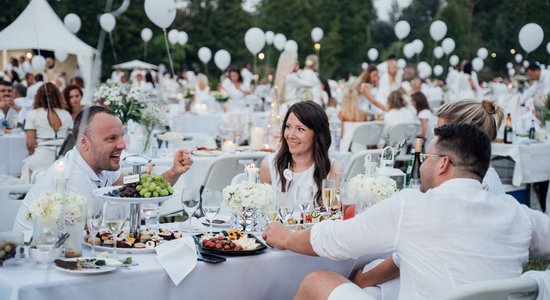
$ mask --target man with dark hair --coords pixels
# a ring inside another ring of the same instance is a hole
[[[12,128],[16,126],[16,118],[18,118],[18,114],[21,109],[21,107],[14,102],[12,86],[12,83],[6,81],[0,80],[0,118],[1,126],[8,128]]]
[[[520,103],[531,109],[532,109],[536,106],[535,99],[540,96],[544,97],[550,94],[550,71],[546,70],[541,70],[540,66],[535,63],[531,63],[527,68],[527,75],[531,81],[529,88],[523,93],[520,99]]]
[[[37,73],[39,74],[34,75],[34,83],[31,85],[27,85],[27,97],[34,100],[36,94],[38,90],[44,83],[43,79],[43,75],[41,73]]]
[[[435,136],[421,157],[421,191],[406,189],[377,204],[351,219],[340,221],[324,221],[307,230],[292,232],[276,222],[271,223],[263,234],[264,239],[270,246],[309,255],[317,255],[337,260],[355,258],[365,255],[395,251],[400,261],[400,299],[440,299],[458,286],[477,281],[518,277],[530,255],[550,259],[550,217],[520,204],[511,196],[503,194],[492,194],[482,189],[481,180],[489,165],[491,151],[489,137],[473,125],[445,125],[435,130]],[[316,271],[305,277],[298,290],[295,299],[369,299],[361,288],[340,275],[329,271]]]
[[[94,189],[107,186],[123,184],[123,177],[120,171],[121,152],[126,148],[123,138],[124,132],[122,123],[116,114],[109,109],[98,106],[92,106],[80,112],[75,119],[74,126],[75,146],[59,161],[50,166],[42,177],[35,183],[27,194],[18,212],[13,229],[21,231],[32,229],[32,225],[26,217],[27,208],[32,199],[43,192],[54,191],[56,183],[56,169],[62,161],[64,167],[62,179],[66,180],[66,190],[83,196],[90,201],[95,201],[96,197],[92,194]],[[172,168],[161,175],[173,185],[179,179],[180,175],[184,173],[190,168],[193,161],[186,150],[178,150],[175,154]]]
[[[33,99],[26,98],[27,92],[27,88],[21,83],[14,83],[12,87],[13,91],[13,95],[12,95],[14,103],[22,109],[19,112],[19,123],[23,124],[29,111],[32,110],[33,103]]]

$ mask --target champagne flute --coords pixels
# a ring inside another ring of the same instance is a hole
[[[45,269],[49,268],[50,252],[52,249],[54,244],[58,237],[59,229],[56,220],[50,222],[34,222],[33,227],[33,239],[40,254],[40,262],[36,267],[40,269]]]
[[[128,211],[129,207],[128,203],[109,201],[105,201],[103,209],[103,215],[105,225],[107,226],[113,237],[113,259],[117,259],[117,236],[124,226],[129,215]]]
[[[103,206],[104,202],[103,198],[99,197],[94,197],[93,201],[89,205],[89,210],[87,222],[89,233],[90,231],[90,236],[92,240],[92,246],[91,257],[95,257],[95,246],[96,236],[101,226],[103,218]]]
[[[298,205],[301,210],[302,214],[302,217],[305,224],[307,214],[311,213],[313,209],[313,197],[314,199],[313,191],[313,187],[309,186],[298,186],[297,191],[296,197]]]
[[[144,203],[142,204],[141,205],[141,209],[142,213],[145,218],[145,224],[153,229],[153,232],[157,235],[159,230],[158,225],[158,216],[160,209],[159,205],[156,203]]]
[[[201,195],[200,194],[200,188],[195,188],[191,190],[193,195],[192,194],[190,199],[189,196],[191,196],[185,193],[182,193],[181,199],[182,205],[184,210],[188,216],[189,225],[189,231],[191,231],[192,227],[191,228],[193,216],[199,207]]]
[[[294,199],[290,198],[287,191],[281,195],[280,195],[278,203],[278,207],[279,215],[284,224],[288,224],[288,222],[292,216],[293,212],[294,212],[295,204]]]
[[[202,211],[205,216],[209,222],[209,233],[212,234],[212,224],[218,212],[219,214],[222,197],[220,192],[215,190],[208,190],[204,189],[202,195]]]
[[[332,205],[335,198],[336,183],[334,179],[323,179],[322,184],[322,195],[323,205],[325,209],[327,215],[329,215],[332,209]]]

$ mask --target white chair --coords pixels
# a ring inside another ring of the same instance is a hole
[[[443,300],[498,300],[505,299],[528,300],[533,300],[537,298],[538,292],[538,286],[536,281],[532,278],[525,276],[511,279],[490,280],[486,281],[475,282],[463,285],[455,289],[446,296]]]
[[[350,148],[349,150],[354,153],[363,150],[365,150],[367,145],[377,145],[384,129],[384,122],[368,122],[368,123],[358,126],[354,131],[352,136]]]
[[[7,231],[12,230],[13,224],[19,208],[21,204],[24,197],[31,187],[31,184],[24,184],[20,185],[2,186],[0,188],[0,231]]]
[[[393,126],[388,130],[389,135],[389,139],[386,143],[392,145],[406,138],[407,138],[406,144],[412,144],[418,133],[420,125],[419,123],[404,123]]]
[[[359,174],[363,174],[365,171],[364,167],[365,157],[367,154],[371,154],[372,158],[374,162],[379,163],[381,154],[382,154],[382,149],[374,149],[370,150],[365,150],[354,154],[349,165],[346,169],[344,173],[344,181],[348,181],[352,178]]]
[[[244,173],[240,173],[236,175],[235,175],[231,181],[231,185],[234,185],[242,183],[246,181],[247,179],[247,174],[243,172]]]

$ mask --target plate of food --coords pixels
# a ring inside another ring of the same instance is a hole
[[[217,228],[225,228],[230,226],[231,216],[227,215],[228,216],[217,216],[212,222],[212,227]],[[198,219],[202,224],[206,226],[210,226],[210,222],[206,217],[202,217]]]
[[[223,153],[220,148],[212,148],[202,147],[198,147],[198,148],[194,150],[193,149],[191,153],[196,156],[203,156],[207,157],[218,156],[222,154],[224,154]]]
[[[54,265],[56,269],[65,272],[75,274],[94,274],[105,273],[113,271],[122,266],[122,262],[114,259],[106,258],[98,258],[87,257],[83,258],[54,259]]]
[[[135,253],[149,253],[156,252],[154,248],[158,245],[170,240],[181,238],[183,234],[178,230],[171,231],[162,227],[157,235],[155,235],[150,228],[147,228],[141,232],[140,239],[138,240],[128,235],[128,233],[124,231],[119,234],[117,240],[117,252],[134,254]],[[95,248],[102,251],[112,251],[113,247],[113,240],[111,232],[101,231],[95,235]],[[91,247],[92,245],[92,239],[89,234],[86,234],[84,238],[84,244]]]
[[[242,233],[238,230],[231,230],[218,232],[210,234],[208,233],[196,235],[194,237],[195,242],[201,251],[221,255],[225,255],[238,256],[259,254],[268,247],[254,235],[247,233]]]
[[[114,186],[99,188],[94,190],[93,193],[98,196],[110,200],[121,201],[135,203],[157,203],[166,201],[178,195],[174,193],[173,187],[162,176],[158,175],[141,174],[137,182],[129,183],[119,186]]]

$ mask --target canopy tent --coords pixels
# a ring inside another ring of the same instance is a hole
[[[132,69],[137,68],[150,70],[151,69],[157,70],[158,68],[157,66],[152,64],[135,59],[130,61],[118,64],[112,66],[113,68],[128,69]]]
[[[83,78],[87,85],[91,84],[94,55],[98,54],[97,50],[83,42],[74,34],[67,29],[64,24],[51,7],[46,0],[31,0],[29,4],[21,14],[8,26],[0,32],[0,50],[39,49],[54,51],[63,47],[70,54],[76,55],[79,68]]]

